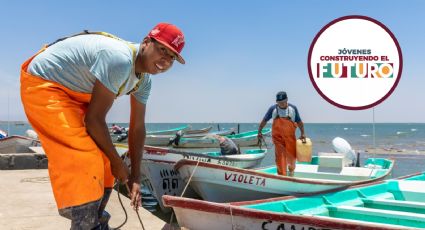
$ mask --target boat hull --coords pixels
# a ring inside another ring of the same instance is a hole
[[[199,200],[167,196],[163,197],[165,206],[173,208],[180,226],[185,228],[202,230],[211,229],[239,229],[243,230],[266,229],[293,229],[302,230],[347,229],[382,230],[387,229],[423,229],[425,225],[425,194],[422,189],[425,185],[425,174],[420,173],[396,180],[382,181],[353,187],[347,190],[328,193],[322,193],[312,196],[294,197],[282,197],[264,200],[257,200],[245,202],[227,203],[223,204]]]
[[[171,145],[170,141],[176,138],[176,131],[169,131],[171,132],[165,131],[163,132],[157,131],[157,134],[148,133],[145,138],[145,145],[158,146],[167,146]],[[198,130],[186,130],[182,133],[184,138],[196,139],[200,139],[210,134],[221,135],[228,135],[235,132],[233,129],[214,132],[208,133],[212,127],[202,129]],[[128,141],[127,134],[125,133],[123,134],[110,134],[111,138],[114,143],[127,143]]]
[[[254,200],[286,195],[292,195],[311,194],[335,189],[339,189],[358,184],[367,183],[383,179],[392,171],[392,163],[390,169],[383,172],[372,169],[364,168],[347,167],[338,174],[313,171],[318,169],[318,165],[297,165],[294,177],[282,176],[271,173],[267,173],[255,170],[242,169],[221,165],[217,165],[189,160],[182,160],[177,163],[175,168],[180,172],[180,175],[185,182],[188,182],[190,177],[190,186],[205,200],[216,202],[224,202]],[[305,176],[308,175],[315,178],[309,178]],[[380,175],[376,177],[370,177],[375,175]],[[270,168],[275,170],[275,167]],[[267,172],[267,169],[262,170]]]
[[[180,131],[184,132],[189,130],[192,128],[189,126],[183,126],[177,128],[165,130],[151,131],[149,131],[145,134],[148,136],[155,135],[153,136],[162,135],[174,135],[179,131]],[[126,128],[126,132],[121,133],[117,134],[110,132],[110,137],[111,135],[112,142],[117,143],[127,143],[128,141],[128,128]],[[203,130],[199,132],[203,132],[205,130]],[[195,130],[194,130],[195,132],[197,131]]]
[[[186,137],[181,138],[178,144],[174,144],[174,147],[181,148],[219,148],[220,146],[219,141],[215,138],[209,137],[207,136],[203,138],[184,138]],[[237,146],[242,147],[259,146],[258,136],[258,131],[243,132],[245,133],[226,135],[226,137],[230,138]],[[272,130],[264,128],[262,132],[264,136],[268,136]]]
[[[203,162],[207,162],[213,164],[230,166],[238,168],[252,168],[260,164],[264,158],[267,150],[262,150],[257,153],[241,154],[236,155],[216,156],[212,156],[207,153],[202,153],[186,151],[181,151],[172,149],[155,147],[151,146],[146,146],[145,148],[144,159],[149,160],[153,160],[171,162],[177,162],[183,159],[186,159]],[[254,150],[246,150],[249,151],[256,151]]]
[[[332,228],[324,228],[318,227],[313,224],[302,223],[302,221],[280,220],[271,220],[271,218],[265,216],[263,217],[259,216],[256,218],[242,216],[235,213],[230,214],[230,207],[227,209],[223,207],[223,213],[206,212],[197,210],[174,207],[174,211],[177,220],[180,226],[190,229],[204,230],[219,229],[229,229],[248,230],[271,229],[306,230],[319,230],[331,229]],[[343,227],[338,229],[344,229]]]
[[[161,197],[164,195],[172,195],[181,196],[186,183],[181,179],[179,171],[174,169],[176,162],[183,159],[190,159],[202,162],[207,162],[220,165],[230,165],[234,167],[245,168],[251,168],[259,165],[264,158],[267,150],[245,150],[243,154],[223,156],[213,156],[219,154],[216,152],[206,152],[202,153],[190,152],[172,149],[149,146],[145,146],[145,153],[142,161],[141,174],[148,179],[152,193],[158,200],[161,210],[166,213],[170,211],[170,208],[164,207]],[[187,187],[183,197],[199,197],[196,192],[193,191],[191,187]],[[127,150],[127,147],[122,145],[117,145],[117,149],[120,155],[124,155]]]
[[[219,142],[217,139],[213,138],[182,138],[178,144],[179,145],[174,145],[174,147],[181,148],[219,148],[220,146]],[[245,147],[256,146],[258,145],[258,141],[257,136],[248,136],[250,137],[232,139],[233,142],[240,147]]]
[[[179,226],[189,229],[203,230],[220,229],[256,230],[263,229],[313,230],[328,230],[332,229],[339,230],[355,229],[370,230],[389,230],[412,229],[419,229],[417,228],[410,228],[391,225],[382,224],[360,223],[355,221],[345,220],[330,220],[326,218],[315,217],[314,219],[308,215],[304,216],[298,215],[281,215],[268,212],[258,212],[238,207],[234,207],[229,205],[212,203],[209,205],[190,203],[186,201],[185,207],[173,207]],[[163,202],[167,205],[171,205],[171,202]],[[166,199],[169,197],[163,197]]]
[[[38,140],[22,136],[10,136],[0,140],[0,153],[30,153],[34,152],[30,150],[29,147],[32,147],[41,146],[40,142]]]
[[[163,205],[162,198],[163,195],[167,195],[180,196],[194,198],[199,198],[196,192],[193,191],[189,186],[184,190],[186,184],[181,179],[178,171],[174,169],[175,162],[156,161],[148,160],[142,160],[142,175],[146,177],[149,181],[152,194],[157,200],[160,207],[163,212],[167,213],[171,211],[171,208],[166,207]],[[183,190],[185,192],[183,195]]]
[[[47,168],[47,158],[38,140],[22,136],[9,136],[0,140],[0,170],[5,169],[42,169]]]
[[[176,139],[176,135],[147,135],[145,139],[145,145],[158,146],[167,146],[171,145],[170,141],[172,141],[175,137]],[[195,132],[199,130],[191,130],[194,132],[190,134],[187,134],[187,130],[183,136],[186,138],[186,137],[196,139],[200,139],[206,136],[209,129],[205,132]],[[226,135],[229,134],[233,131],[231,130],[225,130],[227,131],[214,132],[210,134],[222,135]],[[125,143],[127,142],[127,138],[120,142]]]
[[[173,129],[165,130],[153,131],[149,131],[145,134],[150,135],[174,135],[179,131],[185,132],[186,131],[191,129],[191,127],[189,126],[183,126]]]
[[[209,133],[212,128],[212,126],[211,126],[197,130],[186,130],[185,129],[184,134],[189,135],[204,134]]]

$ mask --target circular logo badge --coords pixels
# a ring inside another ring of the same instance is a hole
[[[375,106],[384,101],[395,89],[401,77],[402,69],[402,55],[400,47],[396,38],[388,28],[377,20],[364,16],[346,16],[334,20],[322,28],[314,39],[310,47],[308,57],[308,68],[310,79],[315,88],[318,92],[325,100],[334,105],[341,108],[351,110],[358,110],[367,109]]]

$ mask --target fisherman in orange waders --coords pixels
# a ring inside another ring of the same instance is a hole
[[[140,166],[146,133],[145,126],[145,117],[146,105],[151,88],[151,75],[162,73],[170,69],[175,59],[184,65],[184,61],[180,54],[184,45],[184,35],[176,26],[166,23],[160,23],[152,29],[140,44],[129,42],[103,32],[87,32],[61,39],[45,47],[21,66],[21,99],[29,121],[39,137],[48,158],[48,169],[54,195],[60,215],[71,220],[71,229],[108,229],[109,214],[104,211],[113,187],[114,177],[122,183],[127,183],[130,189],[131,205],[137,210],[141,204],[140,183]],[[131,160],[131,172],[121,159],[114,147],[110,137],[106,120],[106,115],[116,98],[126,94],[130,95],[130,107],[129,152]]]
[[[269,108],[259,126],[258,133],[258,137],[261,141],[263,137],[261,132],[263,128],[270,119],[273,118],[272,129],[272,139],[275,146],[275,157],[278,175],[287,175],[287,170],[289,170],[289,176],[293,176],[295,168],[296,156],[296,139],[295,134],[297,126],[298,126],[301,132],[300,139],[305,140],[304,126],[296,106],[289,104],[286,92],[281,91],[276,94],[276,103]]]

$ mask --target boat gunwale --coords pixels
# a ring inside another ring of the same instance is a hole
[[[231,204],[235,206],[253,205],[256,204],[268,202],[284,201],[296,198],[306,197],[319,195],[336,192],[337,192],[343,189],[337,188],[336,188],[334,189],[318,192],[306,194],[295,195],[291,195],[279,197],[262,199],[248,201],[228,202]],[[382,184],[386,182],[387,181],[381,180],[383,181],[377,181],[369,183],[357,185],[350,186],[346,189],[354,189],[361,188],[374,185]],[[392,179],[388,179],[391,180],[401,180],[411,178],[415,176],[418,176],[425,173],[425,172],[418,172],[414,173],[399,177]]]
[[[258,131],[257,131],[253,130],[255,131],[250,131],[234,134],[224,135],[224,136],[229,138],[234,141],[237,140],[244,140],[250,138],[257,138],[258,134]],[[205,139],[193,137],[184,137],[184,135],[181,139],[179,144],[188,144],[185,142],[191,142],[202,143],[202,140],[206,140]],[[271,129],[268,129],[264,131],[261,133],[265,136],[267,136],[270,132],[271,134]]]
[[[248,154],[227,155],[219,156],[213,156],[200,153],[184,151],[177,150],[164,148],[149,146],[145,146],[146,155],[147,154],[157,155],[178,154],[184,156],[186,155],[191,156],[207,158],[219,160],[225,160],[238,162],[241,161],[250,161],[262,159],[264,158],[268,150],[264,149],[265,152],[260,153]],[[239,156],[242,155],[251,156],[253,157],[241,158],[233,158],[230,156]],[[182,159],[178,161],[177,160],[176,164],[180,161],[186,159]]]
[[[243,154],[230,155],[214,156],[208,155],[200,153],[185,151],[173,149],[165,148],[158,147],[145,145],[144,147],[144,151],[146,151],[142,154],[157,155],[164,156],[168,154],[176,154],[184,156],[188,155],[189,156],[201,157],[206,158],[217,160],[226,160],[230,161],[239,162],[253,161],[262,159],[266,156],[267,152],[267,149],[247,149],[250,150],[260,150],[265,151],[261,153]],[[128,146],[123,144],[115,143],[114,142],[114,146],[120,148],[127,148],[128,150]],[[251,156],[253,157],[241,158],[234,158],[231,156],[239,156],[242,155]],[[185,160],[183,159],[182,159],[178,161]],[[179,161],[175,162],[176,163]]]
[[[387,159],[391,161],[391,167],[387,171],[387,172],[379,177],[374,178],[367,180],[363,180],[355,182],[339,182],[311,180],[302,178],[303,179],[293,177],[277,175],[256,171],[252,169],[242,169],[234,167],[222,165],[218,165],[205,162],[200,162],[193,160],[186,159],[182,159],[176,163],[175,168],[177,170],[182,167],[187,165],[190,166],[196,165],[199,167],[212,168],[216,170],[222,170],[231,171],[239,173],[247,174],[264,177],[266,178],[284,181],[289,181],[304,184],[332,185],[349,186],[357,185],[374,182],[374,181],[378,181],[384,178],[389,175],[392,171],[394,164],[394,159]],[[311,192],[307,194],[312,194]]]
[[[175,164],[175,161],[160,160],[154,159],[142,159],[142,163],[146,162],[147,163],[156,163],[171,164]]]
[[[36,141],[36,142],[40,143],[40,141],[36,139],[24,136],[18,135],[13,135],[5,137],[1,139],[0,138],[0,142],[9,140],[13,139],[17,138],[15,139],[20,139],[32,141]]]
[[[179,208],[184,208],[198,211],[225,215],[240,216],[246,218],[250,218],[270,220],[282,222],[289,222],[295,224],[311,225],[316,227],[344,229],[358,229],[359,225],[362,229],[369,230],[400,229],[400,226],[394,225],[382,224],[370,222],[356,222],[339,218],[337,221],[327,218],[322,218],[319,216],[301,215],[297,215],[286,213],[279,213],[262,210],[256,210],[233,205],[233,203],[218,203],[181,197],[176,197],[168,195],[164,195],[162,198],[164,206],[172,208],[176,207]]]
[[[208,133],[211,129],[212,131],[213,126],[209,126],[207,127],[195,130],[190,129],[188,130],[183,131],[183,133],[188,133],[189,135],[191,134],[195,134]]]
[[[184,208],[198,211],[224,215],[232,215],[250,218],[270,220],[284,222],[288,222],[296,224],[301,224],[312,225],[316,227],[347,229],[357,229],[361,227],[360,229],[371,230],[399,229],[402,227],[406,229],[415,229],[405,226],[359,221],[340,219],[335,218],[335,220],[325,217],[306,215],[298,215],[286,213],[279,213],[263,210],[258,210],[241,207],[244,205],[249,205],[268,202],[281,201],[293,199],[301,197],[307,197],[313,195],[320,195],[332,192],[337,192],[342,189],[333,189],[326,191],[318,192],[314,194],[304,194],[300,196],[285,196],[274,198],[262,199],[251,201],[247,201],[223,203],[212,202],[188,198],[165,195],[162,197],[163,203],[166,207],[175,208],[173,207]],[[402,180],[425,174],[423,171],[384,181],[376,181],[376,182],[359,185],[351,186],[348,188],[354,189],[377,185],[396,180]]]
[[[191,128],[189,125],[185,125],[185,126],[178,127],[176,128],[163,130],[147,131],[146,134],[147,135],[158,133],[165,132],[174,132],[174,131],[176,132],[182,130],[187,130]]]

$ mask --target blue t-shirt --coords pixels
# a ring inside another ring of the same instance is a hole
[[[271,119],[273,118],[274,120],[279,114],[279,117],[290,117],[291,120],[295,122],[300,122],[302,121],[296,106],[293,105],[289,103],[286,109],[283,109],[278,106],[275,104],[270,107],[264,117],[263,120],[267,122]]]
[[[85,93],[91,93],[93,89],[96,79],[116,95],[117,95],[121,86],[123,90],[118,96],[124,95],[132,90],[136,85],[139,80],[135,73],[133,55],[133,50],[130,46],[134,46],[136,54],[139,52],[139,44],[132,43],[100,35],[90,34],[71,37],[50,46],[44,51],[36,56],[29,65],[28,72],[34,75],[39,76],[47,80],[56,82],[74,91]],[[146,74],[140,78],[141,82],[136,90],[132,93],[140,103],[146,104],[151,90],[151,81],[150,76]]]

